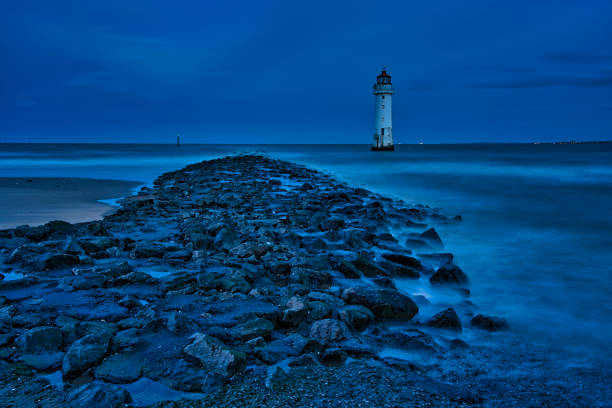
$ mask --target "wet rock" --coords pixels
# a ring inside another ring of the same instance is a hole
[[[348,356],[346,352],[339,348],[328,348],[319,354],[319,361],[323,364],[327,366],[339,366],[343,364],[346,360]]]
[[[461,322],[457,314],[453,308],[449,308],[445,310],[438,313],[431,318],[427,323],[428,326],[433,327],[452,330],[462,332],[462,327]]]
[[[123,307],[130,309],[137,307],[141,305],[139,301],[135,296],[131,295],[126,295],[118,301],[118,304]]]
[[[74,266],[79,264],[80,260],[78,256],[69,254],[55,253],[45,253],[39,257],[37,263],[39,268],[45,270]]]
[[[308,313],[308,307],[305,301],[295,296],[294,295],[287,303],[281,319],[281,321],[284,325],[293,326],[298,326],[306,317]]]
[[[205,335],[197,332],[192,338],[192,343],[184,348],[184,353],[188,356],[196,360],[203,367],[207,369],[218,373],[222,375],[230,377],[245,367],[245,357],[244,353],[232,350],[219,340],[211,336]]]
[[[71,408],[114,408],[124,404],[128,404],[133,401],[130,395],[124,388],[115,385],[95,383],[88,383],[68,393],[66,400]]]
[[[374,321],[374,315],[372,311],[365,307],[360,305],[352,305],[343,307],[339,312],[340,319],[346,323],[348,327],[358,332],[362,332],[368,327],[370,323]]]
[[[99,336],[95,334],[90,334],[76,341],[70,346],[63,359],[62,370],[64,377],[69,378],[75,378],[87,369],[101,361],[108,349],[109,345],[109,340],[104,336]]]
[[[372,311],[379,320],[410,320],[418,311],[417,305],[408,297],[394,290],[366,287],[354,287],[343,290],[342,297],[348,304],[361,305],[366,307]]]
[[[468,278],[466,274],[457,266],[451,263],[447,263],[441,267],[431,276],[429,280],[431,284],[436,285],[445,285],[443,284],[458,285],[465,284],[468,282]]]
[[[419,270],[423,268],[422,263],[417,259],[413,257],[407,255],[396,253],[386,253],[382,255],[384,259],[404,266],[410,268]]]
[[[108,279],[108,278],[102,275],[89,275],[87,276],[76,276],[72,281],[71,285],[74,290],[85,290],[95,288],[102,288]]]
[[[483,314],[479,314],[472,318],[471,323],[472,326],[483,330],[492,331],[509,330],[510,326],[507,320],[503,318],[484,315]]]
[[[389,271],[392,276],[402,278],[419,279],[420,275],[419,271],[413,268],[404,266],[390,261],[383,261],[379,264],[388,271]]]
[[[372,280],[375,284],[383,288],[394,290],[397,290],[397,288],[391,279],[387,277],[379,277]]]
[[[283,381],[287,380],[288,376],[287,372],[281,367],[277,365],[273,365],[275,366],[268,367],[266,376],[265,383],[266,388],[273,389],[277,388]]]
[[[54,327],[38,327],[27,331],[15,339],[15,344],[21,352],[29,354],[38,354],[42,353],[55,352],[59,351],[62,346],[63,340],[60,328]]]
[[[61,366],[64,353],[60,352],[56,352],[54,353],[32,354],[26,354],[21,356],[16,360],[22,363],[39,371],[52,371],[57,369]]]
[[[196,323],[194,322],[188,317],[184,313],[174,311],[169,314],[166,321],[166,326],[170,332],[176,335],[183,335],[193,333],[199,329]]]
[[[108,382],[117,384],[130,383],[139,379],[142,373],[143,361],[142,356],[138,354],[114,354],[107,357],[95,370],[95,376],[99,379]]]
[[[384,334],[381,339],[382,342],[391,346],[416,351],[422,351],[435,353],[442,352],[443,348],[435,342],[431,336],[417,329],[407,329],[399,331],[394,331]]]
[[[358,256],[356,259],[349,262],[351,264],[365,276],[367,277],[388,276],[389,272],[384,269],[373,261],[366,258],[362,256]]]
[[[323,319],[313,323],[309,332],[309,336],[323,344],[327,344],[336,342],[347,339],[349,331],[345,323],[341,321],[333,319]]]
[[[261,318],[257,318],[236,326],[231,330],[231,335],[233,338],[245,341],[258,337],[262,337],[266,338],[269,337],[274,329],[274,324],[270,321],[266,319]]]
[[[430,228],[424,232],[419,235],[420,240],[421,239],[431,246],[432,248],[437,249],[442,249],[444,246],[442,241],[438,234],[434,228]]]

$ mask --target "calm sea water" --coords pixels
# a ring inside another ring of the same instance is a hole
[[[438,227],[447,249],[456,255],[458,264],[470,275],[474,302],[488,313],[504,316],[511,322],[514,334],[524,336],[528,342],[542,344],[577,364],[612,361],[612,218],[612,145],[401,145],[396,152],[374,153],[361,145],[252,146],[220,145],[186,145],[179,148],[171,145],[0,145],[0,176],[71,176],[151,181],[162,172],[179,168],[190,163],[235,152],[260,150],[276,157],[297,161],[334,174],[341,179],[413,203],[421,203],[441,208],[449,215],[462,214],[464,221],[459,224]]]

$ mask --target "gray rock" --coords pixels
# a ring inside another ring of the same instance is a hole
[[[343,290],[342,297],[348,304],[363,305],[372,311],[378,319],[385,320],[410,320],[418,311],[417,305],[408,297],[394,290],[365,287],[354,287]]]
[[[293,326],[298,326],[306,317],[308,313],[308,308],[307,303],[303,300],[295,296],[290,298],[286,305],[286,309],[284,310],[282,315],[281,322],[286,325]]]
[[[257,337],[261,337],[268,338],[271,334],[274,329],[274,324],[270,321],[266,319],[262,318],[256,318],[245,323],[238,325],[231,329],[231,337],[242,341],[246,341]]]
[[[19,357],[17,361],[21,362],[28,366],[33,368],[39,371],[52,371],[57,369],[61,366],[64,353],[60,352],[55,353],[35,354],[26,354]]]
[[[166,322],[166,326],[169,331],[177,335],[183,335],[192,333],[198,330],[197,324],[184,314],[180,312],[174,311],[168,315]]]
[[[29,330],[15,339],[15,343],[20,351],[27,354],[35,354],[53,352],[59,351],[62,346],[63,341],[61,329],[56,327],[48,327],[39,327]]]
[[[350,305],[344,307],[339,311],[339,315],[340,319],[346,323],[348,327],[358,332],[362,332],[368,327],[370,323],[374,321],[374,313],[364,306],[360,305]]]
[[[129,353],[127,354],[115,354],[108,357],[96,368],[95,373],[96,378],[100,379],[107,382],[119,384],[133,382],[140,378],[142,373],[143,361],[142,355]]]
[[[244,353],[232,350],[219,340],[211,336],[206,335],[199,333],[192,335],[192,343],[185,347],[183,351],[188,356],[196,360],[204,368],[229,378],[244,368],[245,364],[245,357]]]
[[[387,260],[410,268],[417,269],[422,269],[423,267],[420,261],[413,257],[407,255],[396,253],[386,253],[382,256]]]
[[[348,356],[346,352],[339,348],[328,348],[319,354],[319,361],[323,364],[327,366],[339,366],[343,364],[346,360]]]
[[[108,350],[109,342],[107,338],[98,336],[94,334],[90,334],[78,340],[71,345],[64,357],[62,365],[62,372],[65,378],[72,378],[76,377],[82,373],[87,369],[101,361]]]
[[[313,323],[309,332],[309,336],[323,344],[328,344],[341,341],[347,339],[349,331],[345,323],[341,321],[333,319],[323,319]]]
[[[429,280],[432,285],[442,285],[446,284],[455,285],[465,284],[468,282],[468,278],[466,274],[457,266],[451,263],[447,263],[439,268],[430,278]]]
[[[114,408],[122,404],[132,403],[132,399],[128,392],[123,388],[115,385],[94,383],[88,383],[70,392],[67,396],[66,400],[69,404],[71,408]]]
[[[434,228],[431,228],[420,234],[419,238],[423,240],[429,244],[432,248],[437,249],[441,249],[444,247],[441,239]]]
[[[510,326],[507,320],[502,318],[479,314],[472,318],[471,323],[472,326],[483,330],[492,331],[509,330]]]
[[[433,327],[447,329],[456,331],[461,332],[462,328],[461,322],[457,314],[453,308],[449,308],[445,310],[438,313],[431,318],[427,323],[428,326]]]
[[[57,253],[45,253],[39,257],[37,263],[39,268],[45,270],[74,266],[79,264],[80,260],[78,256],[69,254]]]

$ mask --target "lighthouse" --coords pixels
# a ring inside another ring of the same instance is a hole
[[[379,151],[385,150],[390,151],[394,150],[392,127],[392,97],[395,92],[391,82],[391,76],[387,73],[384,67],[381,72],[377,77],[376,83],[373,87],[373,93],[375,96],[375,131],[373,141],[372,150]]]

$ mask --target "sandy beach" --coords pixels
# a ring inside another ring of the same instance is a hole
[[[0,178],[0,206],[0,229],[14,227],[26,224],[33,226],[40,225],[52,220],[64,220],[72,223],[88,221],[99,219],[113,209],[113,206],[97,201],[121,197],[131,193],[131,189],[142,183],[134,181],[76,178]]]

